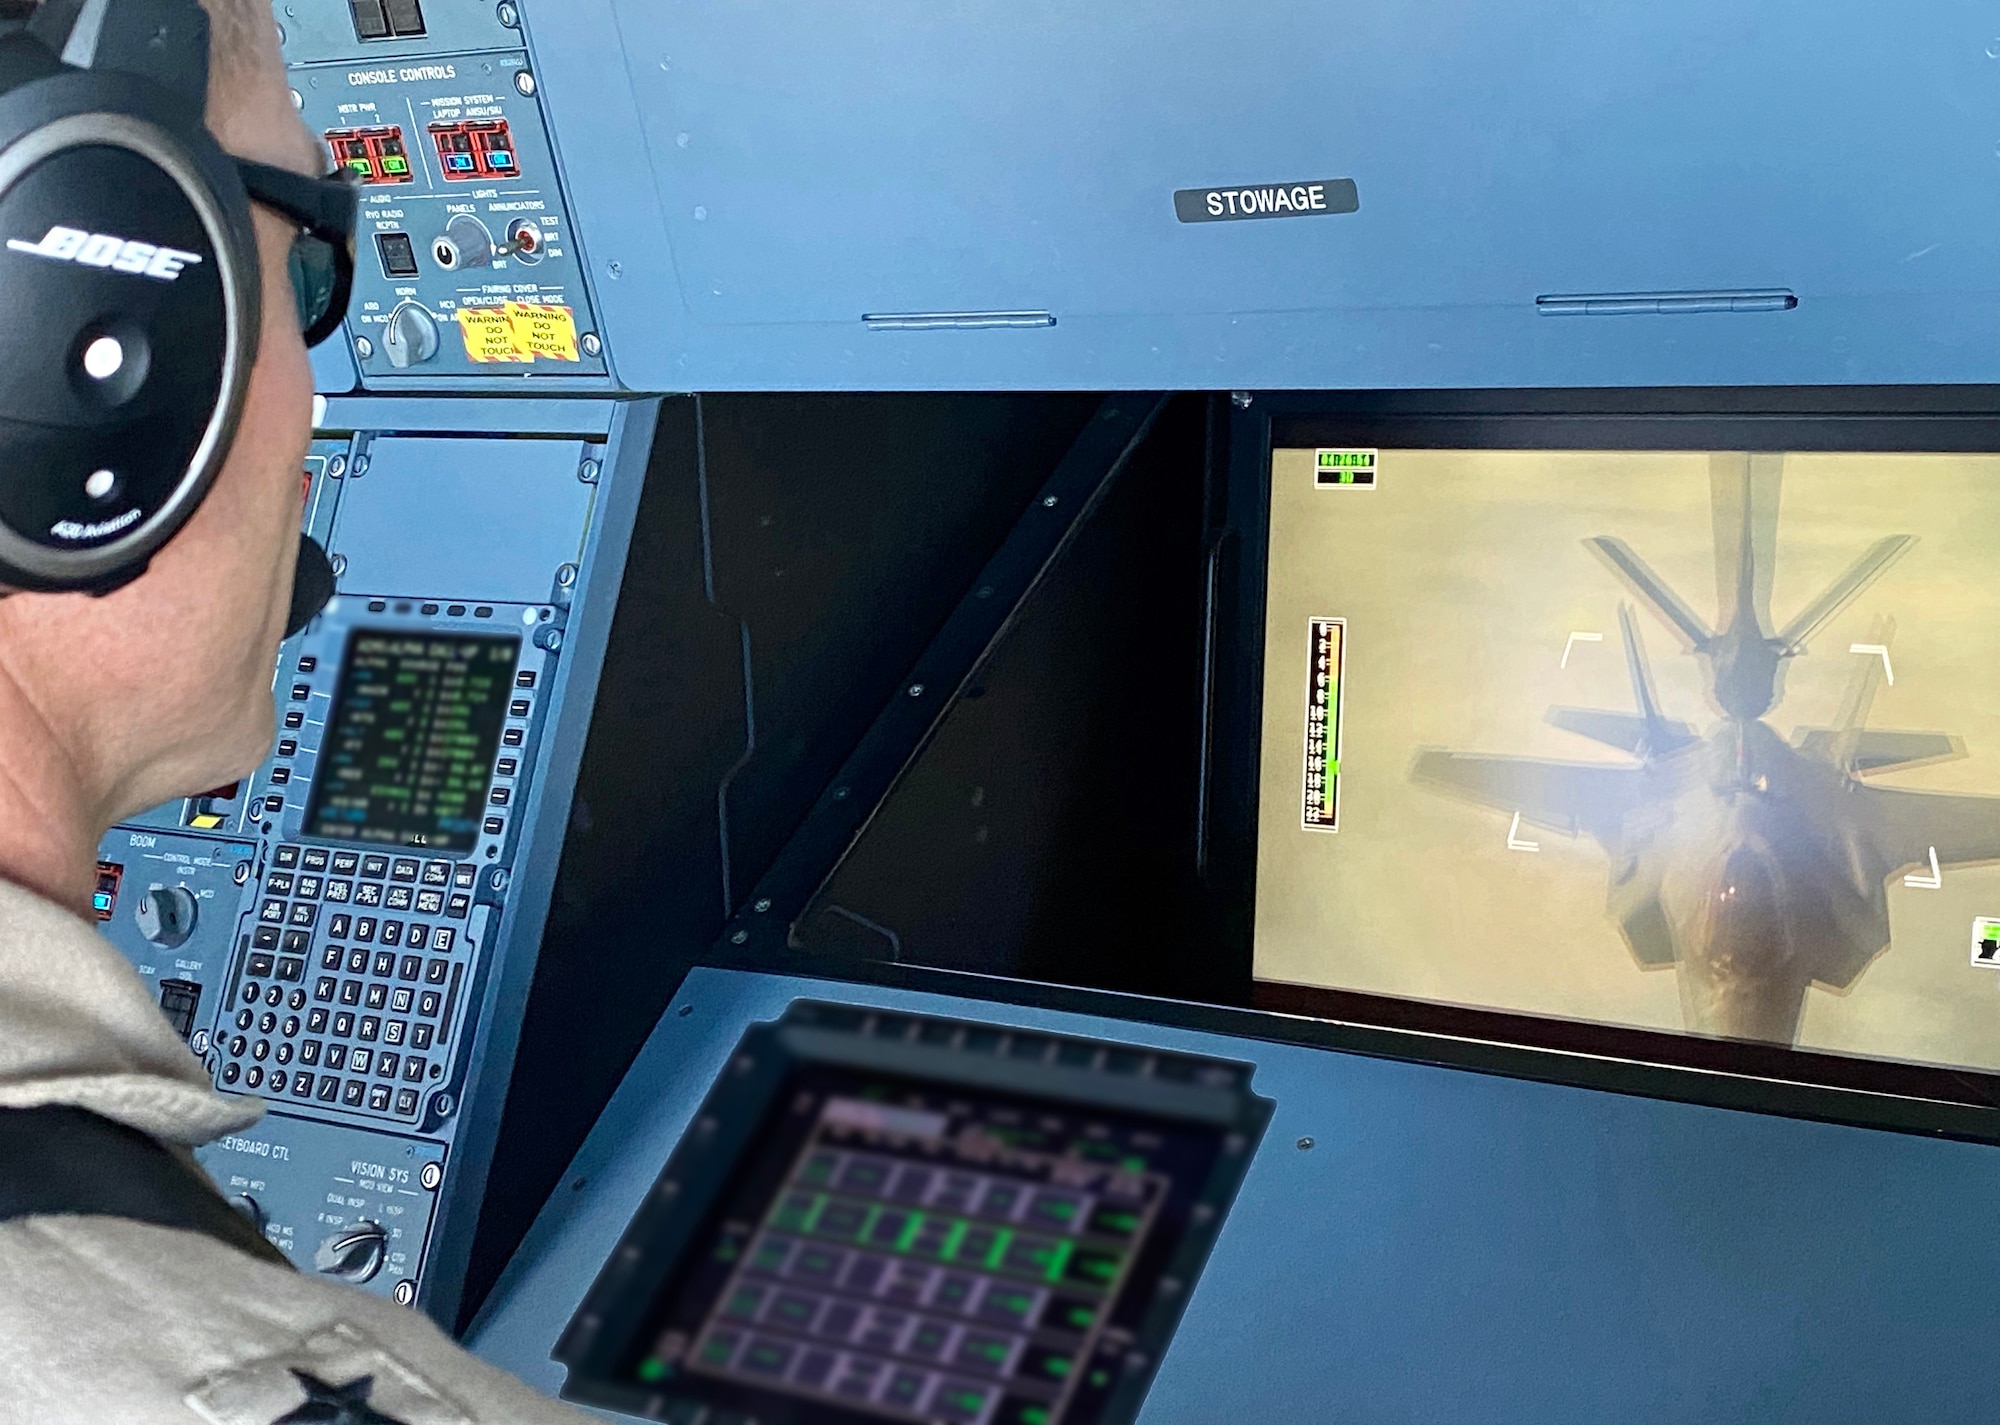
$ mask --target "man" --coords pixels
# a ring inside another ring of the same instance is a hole
[[[262,760],[273,737],[270,677],[286,615],[302,515],[300,469],[309,438],[312,384],[285,262],[294,229],[273,211],[255,211],[263,285],[261,344],[240,433],[205,503],[138,580],[106,596],[16,594],[0,600],[0,1111],[14,1126],[80,1108],[180,1152],[254,1122],[262,1105],[219,1094],[122,958],[95,932],[91,911],[96,846],[106,827],[156,804],[239,778]],[[369,1425],[577,1421],[581,1418],[469,1357],[417,1313],[258,1255],[259,1244],[119,1216],[40,1213],[0,1220],[0,1422],[39,1425],[274,1425],[274,1421]],[[208,126],[226,151],[310,175],[325,162],[290,101],[269,0],[205,0],[213,30]],[[222,1205],[204,1184],[191,1189],[205,1209]]]

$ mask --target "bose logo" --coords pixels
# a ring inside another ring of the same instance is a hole
[[[59,225],[52,227],[38,244],[8,238],[6,245],[10,251],[147,277],[163,281],[176,281],[184,267],[204,260],[198,254],[106,234],[95,234]]]

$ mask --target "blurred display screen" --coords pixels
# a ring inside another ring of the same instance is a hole
[[[1979,680],[2000,660],[2000,457],[1982,455],[1283,448],[1272,455],[1254,966],[1263,981],[1940,1065],[2000,1070],[2000,700]]]
[[[479,832],[520,645],[517,637],[448,635],[359,631],[350,640],[305,820],[306,836],[446,851],[469,849]]]

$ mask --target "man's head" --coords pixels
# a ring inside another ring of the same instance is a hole
[[[106,596],[18,594],[0,600],[0,875],[73,900],[71,881],[89,870],[65,867],[54,887],[48,870],[21,870],[23,836],[93,842],[105,826],[148,807],[237,779],[267,753],[271,736],[270,680],[289,599],[301,512],[301,469],[310,431],[312,384],[286,263],[294,228],[277,214],[254,206],[262,279],[262,332],[242,422],[230,455],[200,508],[138,580]],[[291,100],[268,0],[203,0],[212,20],[208,127],[227,152],[312,175],[323,163]]]

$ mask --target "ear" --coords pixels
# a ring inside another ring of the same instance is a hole
[[[198,0],[45,0],[28,23],[28,31],[66,64],[80,69],[111,70],[142,77],[177,93],[198,107],[206,103],[210,31],[208,14]]]

